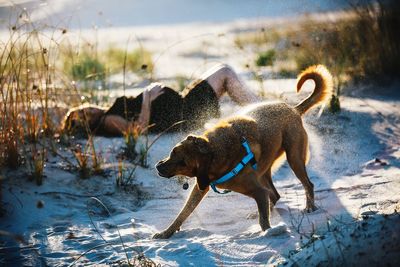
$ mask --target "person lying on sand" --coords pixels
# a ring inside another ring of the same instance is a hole
[[[246,87],[231,67],[225,64],[219,64],[206,71],[199,79],[191,83],[181,94],[170,88],[158,83],[152,83],[140,94],[135,97],[118,97],[112,106],[108,109],[92,105],[84,105],[71,109],[66,115],[62,123],[62,131],[71,134],[87,134],[90,130],[92,134],[108,136],[122,136],[131,126],[136,126],[143,131],[148,129],[149,132],[161,132],[167,130],[189,130],[202,127],[208,119],[220,117],[219,100],[225,92],[239,105],[243,105],[259,101],[258,97]],[[182,122],[175,126],[176,122]]]

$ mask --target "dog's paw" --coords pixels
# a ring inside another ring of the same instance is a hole
[[[315,211],[319,209],[314,205],[307,205],[304,211],[307,213],[310,213]]]
[[[158,233],[154,234],[152,238],[155,239],[167,239],[171,237],[173,233],[174,232],[165,231]]]

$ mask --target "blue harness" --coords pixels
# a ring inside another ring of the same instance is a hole
[[[229,172],[224,175],[218,179],[210,183],[210,185],[214,192],[221,194],[225,194],[231,192],[230,190],[225,190],[221,192],[217,190],[216,185],[221,184],[235,177],[239,172],[243,170],[245,166],[250,162],[252,167],[255,171],[257,168],[257,163],[253,154],[247,141],[243,136],[241,140],[242,145],[245,149],[247,153],[241,161]]]

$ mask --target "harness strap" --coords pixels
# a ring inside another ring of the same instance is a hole
[[[253,169],[256,170],[257,168],[257,163],[249,145],[247,141],[243,136],[241,140],[242,145],[245,149],[247,153],[239,163],[229,172],[224,175],[218,179],[210,183],[210,185],[214,192],[221,194],[225,194],[230,192],[230,190],[225,190],[221,192],[217,190],[216,185],[223,183],[231,179],[236,176],[239,172],[243,170],[248,163],[250,163]]]

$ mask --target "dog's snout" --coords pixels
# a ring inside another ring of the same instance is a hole
[[[163,165],[165,161],[165,158],[164,160],[160,160],[156,165],[157,166],[155,166],[158,171],[162,170],[163,169]]]
[[[162,164],[167,160],[165,159],[161,160],[156,164],[156,167]]]
[[[168,167],[166,163],[167,160],[165,159],[160,161],[155,165],[157,166],[155,166],[157,170],[159,175],[163,177],[169,178],[174,176],[169,174]]]

